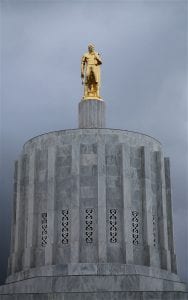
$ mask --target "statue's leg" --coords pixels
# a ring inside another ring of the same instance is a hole
[[[85,85],[85,97],[88,97],[89,95],[89,87],[87,82]]]
[[[91,71],[89,67],[86,69],[85,80],[85,86],[84,93],[84,97],[88,97],[90,92],[90,73]]]
[[[94,83],[95,89],[95,97],[96,97],[100,98],[99,91],[99,85],[100,75],[100,71],[98,66],[95,66],[94,69],[94,79],[95,85]]]
[[[96,94],[96,83],[93,83],[93,93],[94,97],[98,96]]]
[[[94,68],[92,66],[89,79],[90,85],[90,96],[94,96],[95,98],[95,83],[96,85],[95,80]]]
[[[85,98],[86,90],[86,86],[84,82],[84,94],[83,98]]]
[[[94,93],[95,89],[94,87],[95,83],[95,78],[94,67],[92,66],[90,75],[91,85],[91,92],[94,97]]]
[[[84,97],[87,97],[88,89],[88,78],[86,73],[85,77],[84,86]]]
[[[91,90],[91,92],[94,97],[95,95],[95,84],[92,79]]]

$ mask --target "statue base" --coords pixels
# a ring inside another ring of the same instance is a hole
[[[96,98],[95,97],[91,98],[87,97],[89,98],[84,98],[79,104],[79,128],[105,128],[105,103],[102,99]]]
[[[82,100],[94,100],[92,99],[96,100],[103,101],[103,99],[99,97],[95,97],[91,96],[93,97],[83,97]]]

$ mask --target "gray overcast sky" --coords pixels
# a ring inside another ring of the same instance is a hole
[[[1,131],[0,216],[0,261],[1,265],[0,280],[4,279],[8,253],[12,196],[13,168],[14,161],[18,156],[25,141],[33,136],[50,131],[77,127],[77,106],[83,94],[80,77],[80,59],[83,53],[87,51],[88,42],[93,42],[103,59],[102,74],[102,89],[101,94],[107,105],[107,127],[139,131],[153,136],[162,142],[165,154],[171,158],[171,171],[173,194],[174,228],[178,266],[182,280],[188,280],[188,242],[188,212],[187,173],[188,163],[187,132],[188,128],[187,91],[187,1],[151,1],[44,1],[27,0],[19,1],[0,0],[1,14],[1,117],[0,121]]]

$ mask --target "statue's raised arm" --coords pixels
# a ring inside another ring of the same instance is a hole
[[[81,72],[82,84],[84,84],[84,94],[83,99],[87,100],[88,99],[96,99],[100,100],[101,99],[99,91],[100,87],[100,66],[102,63],[99,53],[97,53],[94,49],[94,45],[90,44],[88,46],[88,52],[83,55],[81,61]]]

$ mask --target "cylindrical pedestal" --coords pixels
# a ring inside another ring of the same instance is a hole
[[[102,100],[91,99],[89,100],[81,100],[81,102],[79,104],[79,128],[105,128],[105,102]]]

